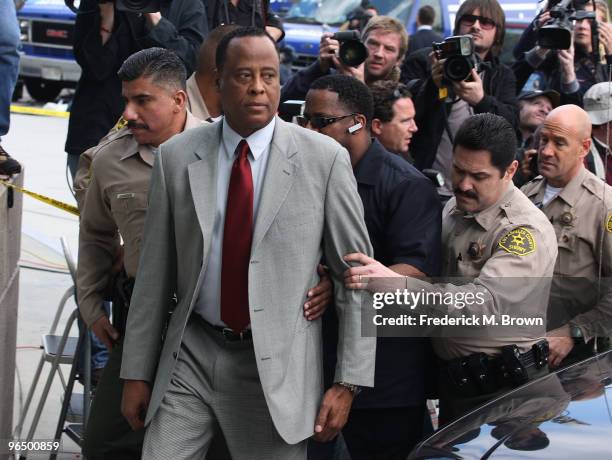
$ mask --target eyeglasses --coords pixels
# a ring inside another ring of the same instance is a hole
[[[491,19],[486,17],[470,14],[464,14],[460,19],[460,23],[467,26],[472,26],[478,20],[483,30],[490,30],[496,27],[496,23]]]
[[[326,116],[310,115],[305,113],[301,116],[296,117],[298,124],[302,127],[306,127],[310,123],[311,126],[316,129],[322,129],[336,122],[349,117],[357,115],[356,113],[353,113],[341,116]]]

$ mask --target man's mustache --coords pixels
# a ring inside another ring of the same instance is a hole
[[[462,191],[456,188],[453,189],[455,195],[461,195],[469,198],[476,199],[478,198],[478,196],[474,191],[470,190],[466,191]]]
[[[130,129],[149,129],[148,125],[144,124],[137,123],[132,121],[128,121],[127,126]]]

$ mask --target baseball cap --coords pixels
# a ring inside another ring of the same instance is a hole
[[[560,101],[560,95],[557,91],[553,90],[533,90],[529,91],[522,92],[519,96],[518,100],[528,100],[536,98],[542,96],[547,97],[551,102],[554,109],[559,105]]]
[[[590,87],[583,97],[583,106],[590,118],[593,125],[602,125],[612,121],[612,84],[609,82],[601,82]]]

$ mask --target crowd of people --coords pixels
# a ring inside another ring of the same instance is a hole
[[[403,459],[432,429],[426,399],[440,399],[440,424],[446,424],[492,398],[549,372],[608,349],[612,322],[612,236],[612,159],[610,153],[612,32],[607,4],[601,0],[575,6],[594,15],[575,20],[570,49],[552,50],[538,46],[537,33],[551,18],[549,5],[540,12],[518,42],[511,66],[499,60],[505,37],[505,14],[497,0],[464,0],[457,11],[453,34],[472,37],[474,65],[463,80],[449,79],[446,58],[430,46],[443,40],[432,31],[435,13],[428,5],[418,10],[418,31],[409,38],[404,24],[362,3],[368,21],[360,17],[361,39],[369,54],[361,65],[349,66],[338,57],[339,43],[330,32],[321,36],[318,60],[281,82],[278,42],[284,35],[282,24],[263,1],[161,1],[161,12],[138,14],[117,10],[113,3],[83,0],[75,29],[75,55],[83,70],[72,105],[66,148],[80,212],[77,294],[81,318],[111,356],[103,362],[84,442],[86,458],[334,459],[339,433],[352,459]],[[546,319],[541,328],[508,328],[503,335],[478,327],[453,336],[377,336],[363,333],[368,294],[398,290],[469,295],[483,299],[477,306],[434,305],[435,312],[449,316],[521,313]],[[276,116],[282,101],[305,101],[293,124]],[[17,163],[0,149],[0,174],[13,175]],[[544,88],[522,90],[534,71],[544,75]],[[595,29],[601,46],[592,47]]]

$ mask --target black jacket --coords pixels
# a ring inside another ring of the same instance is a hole
[[[420,170],[431,167],[434,161],[438,146],[445,128],[445,113],[444,102],[438,99],[438,89],[431,77],[431,71],[428,58],[431,48],[425,48],[414,53],[407,57],[402,66],[401,81],[411,87],[416,111],[415,120],[418,130],[413,137],[411,145],[411,153],[415,160],[415,166]],[[493,57],[484,62],[484,69],[483,84],[485,96],[480,103],[473,107],[474,113],[493,113],[501,116],[508,120],[516,130],[518,126],[518,109],[516,104],[515,79],[512,69],[501,63],[497,58]],[[447,103],[446,112],[450,113],[451,106]]]
[[[390,153],[375,139],[364,156],[354,168],[359,194],[364,206],[364,217],[372,245],[375,259],[388,266],[396,264],[410,264],[429,276],[439,276],[441,264],[441,245],[442,209],[438,195],[431,182],[406,161],[397,155]],[[406,407],[422,405],[426,398],[426,389],[433,375],[433,352],[428,338],[414,337],[378,337],[377,342],[374,388],[363,388],[362,393],[356,398],[352,407],[358,409]],[[337,324],[333,308],[329,308],[323,324],[327,375],[333,375],[337,337]]]
[[[269,10],[269,0],[240,0],[236,7],[228,0],[204,0],[208,17],[208,29],[212,30],[222,24],[236,24],[242,26],[249,26],[264,27],[264,22],[261,17],[266,16],[265,25],[280,29],[283,33],[281,40],[284,36],[284,31],[281,19],[275,14]]]
[[[121,83],[116,73],[125,59],[135,52],[150,47],[161,47],[173,50],[182,60],[186,67],[188,76],[194,70],[197,51],[207,31],[207,24],[205,10],[202,2],[190,0],[163,0],[161,7],[162,18],[158,25],[149,31],[145,25],[144,19],[135,14],[115,11],[115,19],[112,33],[106,44],[102,45],[100,34],[100,16],[97,0],[83,0],[76,18],[74,37],[74,52],[76,60],[82,71],[73,100],[65,149],[68,154],[78,155],[90,147],[95,146],[117,121],[123,110],[123,103],[121,95]]]
[[[281,89],[280,102],[284,102],[288,100],[305,100],[307,92],[308,92],[312,83],[319,78],[336,72],[336,69],[330,68],[327,72],[323,72],[320,67],[318,59],[315,62],[304,68],[294,73],[283,85]]]

